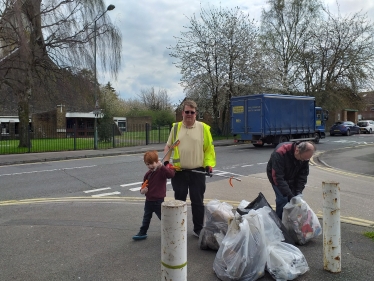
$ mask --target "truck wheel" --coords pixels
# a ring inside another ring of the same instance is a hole
[[[278,145],[279,143],[288,142],[288,137],[283,135],[281,135],[280,137],[279,135],[278,141]]]
[[[316,133],[314,134],[314,138],[313,142],[317,144],[320,142],[320,137],[318,133]]]

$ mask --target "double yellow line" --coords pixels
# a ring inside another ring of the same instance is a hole
[[[38,204],[57,203],[76,202],[80,203],[85,202],[93,203],[91,202],[108,203],[117,203],[121,202],[134,203],[144,203],[144,197],[127,197],[109,196],[107,197],[94,198],[90,197],[72,197],[50,198],[40,198],[30,199],[16,200],[0,201],[0,206],[13,206],[17,205]],[[357,225],[361,226],[374,228],[374,221],[371,221],[353,217],[347,217],[341,216],[340,218],[341,222],[349,224]],[[237,201],[223,201],[231,205],[235,208],[241,203]],[[322,212],[317,212],[317,217],[322,219],[323,217]],[[206,204],[213,199],[205,199],[204,202]],[[172,200],[174,199],[170,197],[166,197],[165,201]],[[190,204],[189,199],[186,203]],[[274,210],[275,206],[271,206]]]

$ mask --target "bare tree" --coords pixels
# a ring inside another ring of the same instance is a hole
[[[157,93],[156,92],[154,88],[155,87],[152,87],[148,89],[142,89],[140,94],[138,95],[142,103],[147,109],[155,111],[164,110],[170,110],[171,108],[170,98],[169,97],[166,89],[159,89]]]
[[[201,9],[200,18],[197,18],[194,14],[189,20],[191,25],[186,27],[187,31],[181,32],[181,36],[176,38],[177,42],[175,46],[170,47],[171,52],[170,55],[178,60],[175,65],[181,69],[182,76],[181,83],[190,94],[200,95],[198,99],[199,108],[211,108],[214,118],[214,128],[219,134],[223,125],[227,121],[224,114],[221,119],[222,123],[218,124],[217,116],[220,109],[226,115],[229,107],[229,101],[232,96],[240,95],[241,91],[253,83],[253,79],[257,76],[259,66],[255,63],[258,52],[256,44],[258,35],[258,31],[253,22],[248,15],[243,14],[238,7],[233,9],[213,8],[209,10]]]
[[[97,46],[97,52],[104,70],[108,68],[115,77],[119,69],[121,53],[121,37],[117,28],[109,22],[105,13],[107,9],[102,0],[48,0],[44,1],[38,0],[3,0],[0,4],[0,86],[7,85],[17,97],[20,123],[20,146],[28,146],[27,136],[29,113],[29,102],[33,97],[52,85],[61,77],[61,70],[69,67],[95,69],[95,46]]]
[[[273,77],[269,82],[272,87],[279,92],[286,93],[298,92],[299,74],[301,70],[301,66],[297,60],[300,49],[308,42],[310,34],[309,31],[313,28],[315,23],[321,15],[322,7],[319,0],[268,0],[269,10],[262,10],[261,27],[261,38],[263,54],[267,57],[267,61],[271,65]]]
[[[316,96],[318,102],[332,109],[343,107],[360,106],[359,92],[373,87],[374,78],[374,28],[373,23],[369,21],[366,15],[361,13],[345,16],[332,14],[326,9],[326,17],[317,23],[315,27],[310,31],[310,40],[306,46],[300,51],[299,60],[303,68],[303,84],[305,93]]]

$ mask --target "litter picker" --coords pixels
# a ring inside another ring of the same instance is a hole
[[[169,148],[169,149],[162,159],[161,161],[162,165],[165,158],[169,153],[170,151],[180,144],[180,142],[178,138]]]
[[[229,183],[233,188],[232,179],[238,180],[236,181],[240,181],[242,180],[236,177],[230,176],[229,176],[218,174],[216,174],[212,173],[213,176],[218,176],[222,177],[229,178]],[[207,176],[207,173],[202,171],[192,170],[190,171],[197,173],[206,174]]]

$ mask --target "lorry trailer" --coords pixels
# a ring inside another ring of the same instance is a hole
[[[290,141],[298,141],[309,140],[319,144],[320,139],[325,138],[325,122],[328,118],[328,112],[320,107],[316,107],[315,97],[307,96],[298,96],[278,94],[259,94],[255,95],[241,96],[231,98],[231,130],[236,142],[246,142],[251,143],[257,147],[263,146],[265,144],[272,144],[275,146],[280,143]]]

